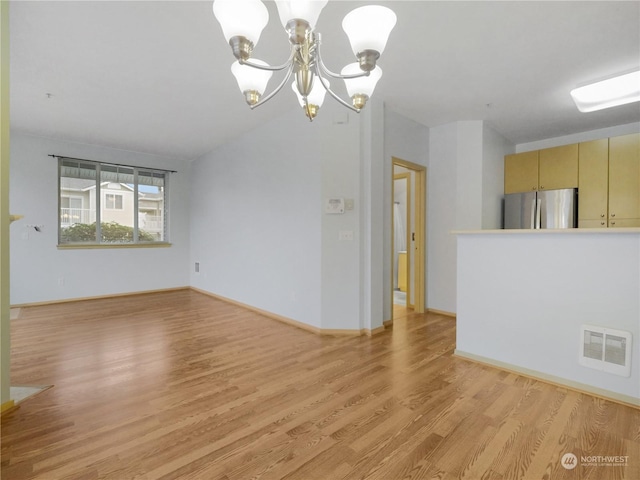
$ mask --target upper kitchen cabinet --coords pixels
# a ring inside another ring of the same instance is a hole
[[[554,189],[574,188],[578,187],[578,144],[557,147],[505,156],[505,194]]]
[[[539,190],[549,190],[571,188],[578,188],[578,144],[572,144],[558,147],[544,149],[539,151]]]
[[[578,226],[584,228],[605,228],[640,227],[640,133],[626,135],[510,155],[505,156],[505,194],[572,188],[578,188]]]
[[[609,138],[609,227],[640,227],[640,133]]]
[[[601,139],[578,144],[579,173],[578,180],[579,190],[578,203],[578,221],[579,227],[594,228],[607,228],[608,186],[609,152],[609,139]]]
[[[504,194],[534,191],[538,190],[538,151],[536,151],[509,155],[505,156],[504,175]]]

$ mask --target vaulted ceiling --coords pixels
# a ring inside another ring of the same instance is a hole
[[[44,1],[13,1],[10,7],[11,124],[16,131],[91,144],[192,159],[290,109],[300,108],[290,88],[253,112],[246,105],[229,68],[234,59],[212,12],[212,1]],[[358,6],[374,3],[391,7],[399,19],[380,62],[384,74],[375,91],[390,109],[429,127],[459,120],[484,120],[514,144],[640,121],[640,103],[587,114],[578,112],[568,93],[576,86],[640,68],[640,1],[457,2],[407,1],[364,2],[330,1],[322,13],[316,29],[323,33],[323,56],[329,68],[336,71],[354,60],[340,22],[346,13]],[[266,2],[271,18],[253,55],[275,65],[286,61],[289,46],[272,0]],[[274,74],[270,88],[280,83]]]

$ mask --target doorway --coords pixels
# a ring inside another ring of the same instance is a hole
[[[424,313],[425,307],[425,236],[426,214],[426,167],[397,158],[392,157],[393,172],[392,189],[392,250],[391,254],[392,268],[391,288],[392,294],[392,318],[398,318],[413,313]]]
[[[410,247],[413,224],[411,216],[412,203],[411,188],[412,182],[411,173],[402,171],[402,173],[394,173],[393,180],[393,196],[394,200],[393,209],[393,299],[394,310],[397,306],[413,308],[411,290],[412,283],[411,278],[412,271],[408,262],[411,257]]]

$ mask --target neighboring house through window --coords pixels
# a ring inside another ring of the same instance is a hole
[[[59,245],[78,244],[113,244],[168,243],[167,220],[168,171],[117,165],[62,157],[58,157],[59,165]]]

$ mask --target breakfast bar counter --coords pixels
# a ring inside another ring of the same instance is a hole
[[[603,229],[529,230],[489,230],[453,232],[457,237],[457,355],[538,377],[640,406],[640,228]],[[582,366],[578,361],[582,345],[581,328],[584,324],[631,333],[631,375],[626,377]]]

